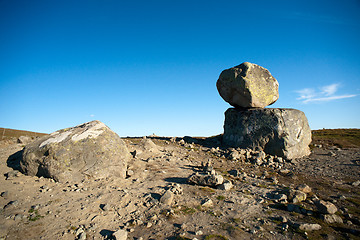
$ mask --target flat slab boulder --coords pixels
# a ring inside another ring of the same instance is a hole
[[[309,145],[311,141],[311,131],[306,116],[302,111],[294,109],[267,108],[261,109],[250,109],[244,110],[233,108],[229,108],[225,113],[225,117],[223,143],[232,147],[249,148],[253,149],[260,147],[265,153],[290,159],[298,158],[309,155],[310,153]]]
[[[103,123],[99,121],[93,121],[73,127],[57,131],[25,146],[22,159],[20,161],[20,166],[23,173],[34,176],[41,176],[49,178],[62,182],[75,182],[80,181],[85,178],[95,178],[116,177],[125,178],[126,174],[127,162],[130,158],[130,154],[124,141],[114,132]]]
[[[263,108],[274,103],[279,97],[278,87],[279,87],[278,81],[272,76],[268,70],[258,65],[247,62],[244,63],[229,69],[222,71],[216,84],[219,93],[222,98],[232,106],[240,108]]]

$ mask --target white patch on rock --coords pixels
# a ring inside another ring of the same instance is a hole
[[[68,132],[64,132],[62,133],[56,132],[57,134],[52,135],[55,136],[46,140],[40,144],[40,148],[51,143],[57,143],[61,142],[67,138],[70,134],[71,134],[73,133],[70,131],[66,131]]]
[[[92,126],[88,129],[79,134],[75,134],[71,139],[73,141],[78,141],[87,138],[95,138],[97,137],[105,131],[100,129],[105,128],[107,128],[105,124],[101,122],[100,122],[93,126]]]

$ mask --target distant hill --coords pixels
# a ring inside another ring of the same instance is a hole
[[[337,146],[343,148],[353,148],[360,147],[360,129],[323,129],[319,130],[313,130],[312,133],[312,144],[332,145]]]
[[[343,148],[355,148],[360,147],[360,129],[323,129],[319,130],[312,130],[312,144],[320,144],[326,146],[337,146]],[[0,140],[16,139],[22,136],[27,136],[35,138],[36,137],[40,137],[49,134],[28,131],[11,129],[5,128],[0,128]],[[220,135],[214,137],[220,137]]]
[[[4,128],[0,128],[0,140],[16,139],[20,137],[21,136],[27,136],[35,138],[36,137],[40,137],[49,134],[33,132],[29,131],[19,130]]]

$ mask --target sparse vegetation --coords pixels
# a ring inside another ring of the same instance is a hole
[[[216,197],[217,200],[222,201],[227,197],[220,195]]]
[[[320,144],[325,145],[336,146],[342,148],[349,148],[360,147],[360,129],[324,129],[320,130],[313,130],[312,133],[312,145],[315,144]]]
[[[180,210],[182,213],[187,215],[188,214],[192,214],[196,212],[197,211],[193,208],[185,206],[181,206]]]
[[[108,193],[122,196],[120,203],[125,215],[133,212],[138,203],[134,198],[139,197],[148,208],[146,212],[138,212],[136,217],[145,221],[140,225],[121,217],[121,210],[116,210],[120,217],[116,221],[110,223],[109,227],[103,227],[101,233],[93,233],[110,238],[112,233],[120,224],[134,230],[133,237],[143,235],[145,239],[190,239],[189,235],[196,234],[197,228],[191,228],[197,223],[203,233],[199,235],[201,239],[216,240],[235,239],[239,236],[244,238],[263,239],[275,238],[281,234],[286,238],[297,239],[320,239],[326,236],[333,236],[338,239],[345,235],[356,239],[359,227],[358,221],[360,213],[359,188],[352,184],[358,180],[357,176],[340,171],[334,172],[343,174],[339,181],[333,182],[334,177],[324,176],[311,176],[306,172],[297,172],[296,164],[286,164],[291,174],[272,169],[265,169],[261,166],[254,168],[252,163],[233,162],[219,157],[211,159],[217,173],[222,174],[225,179],[230,178],[232,182],[236,184],[236,191],[222,191],[214,187],[186,184],[186,177],[199,169],[200,164],[209,158],[209,150],[212,146],[200,145],[200,152],[193,151],[189,152],[184,150],[179,144],[172,142],[165,144],[161,138],[153,139],[159,145],[166,147],[165,158],[155,157],[148,162],[139,157],[131,160],[137,164],[138,172],[150,175],[153,181],[147,182],[146,188],[138,184],[136,189],[131,187],[141,182],[143,178],[134,170],[134,178],[141,180],[132,182],[127,179],[126,185],[128,193],[120,191]],[[16,181],[22,181],[27,192],[26,196],[32,196],[30,191],[44,198],[40,199],[35,199],[31,206],[38,204],[45,205],[47,209],[27,208],[21,209],[28,214],[15,218],[28,220],[14,222],[12,226],[15,230],[19,226],[26,229],[23,224],[35,231],[35,227],[46,223],[49,227],[43,235],[52,239],[52,233],[61,224],[61,231],[75,234],[78,225],[67,225],[62,223],[78,223],[84,212],[94,211],[87,202],[82,201],[83,197],[96,198],[105,189],[101,186],[112,186],[108,189],[116,189],[108,179],[93,181],[89,180],[86,184],[96,184],[91,188],[91,193],[81,191],[74,193],[63,189],[70,189],[70,185],[55,184],[47,179],[29,178],[19,174]],[[340,163],[351,170],[354,165],[357,169],[358,153],[353,149],[340,150],[326,146],[337,146],[333,140],[324,138],[316,141],[324,147],[315,146],[313,159],[304,159],[313,164],[309,169],[310,174],[318,166],[324,174],[337,161],[351,157],[351,162],[347,165]],[[265,193],[269,187],[276,193],[280,194],[296,188],[300,184],[308,184],[313,191],[306,196],[310,201],[298,203],[300,210],[308,210],[300,213],[288,211],[285,203],[265,198],[257,203],[262,205],[262,210],[258,211],[259,208],[252,208],[255,200],[260,196],[253,189],[261,193]],[[338,210],[335,214],[341,217],[345,223],[326,223],[321,217],[313,202],[313,196],[326,201],[333,201]],[[172,205],[166,205],[156,204],[164,190],[175,186],[175,182],[179,184],[182,190],[182,194],[176,194]],[[296,227],[295,223],[317,223],[323,226],[321,230],[305,232]],[[116,211],[101,211],[102,216],[90,216],[99,226],[103,223],[106,216],[112,216]],[[126,138],[130,152],[138,148],[136,142],[141,142],[142,138]],[[73,211],[73,201],[81,196],[81,207],[83,212]],[[234,169],[246,173],[248,177],[244,178],[230,176],[229,172]],[[45,185],[51,190],[54,197],[48,199],[48,194],[43,190],[41,194],[38,189]],[[186,165],[178,161],[166,161],[170,159],[187,159]],[[119,203],[117,198],[111,199],[103,198],[111,203]],[[279,183],[273,183],[269,176],[276,176]],[[203,205],[207,199],[212,199],[213,205]],[[13,180],[7,180],[1,180],[10,187]],[[6,147],[15,141],[3,141]],[[287,220],[287,224],[278,216],[284,216]],[[14,231],[11,236],[15,236],[19,233]],[[24,201],[24,198],[19,195],[19,200]],[[9,206],[7,211],[11,210],[14,206]],[[329,152],[334,152],[336,156],[332,156]],[[154,222],[160,224],[154,228]],[[164,178],[169,182],[164,185]],[[237,215],[243,211],[244,215]],[[174,231],[167,230],[174,227]],[[208,228],[211,223],[211,232]],[[21,144],[15,144],[17,148]],[[80,217],[76,219],[78,212]]]
[[[38,212],[38,211],[31,208],[31,210],[30,208],[28,212],[30,213],[30,214],[28,218],[29,221],[36,221],[44,217],[45,216],[41,216]]]
[[[212,235],[207,235],[205,238],[205,240],[211,240],[209,239],[214,240],[227,240],[229,239],[221,235],[217,234],[210,234]]]
[[[213,188],[207,187],[200,187],[199,189],[205,192],[211,193],[215,193],[216,192]]]
[[[0,140],[16,139],[20,137],[21,136],[27,136],[33,138],[40,137],[48,134],[43,133],[40,133],[27,131],[19,130],[4,128],[0,128]]]

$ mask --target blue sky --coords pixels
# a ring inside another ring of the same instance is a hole
[[[230,105],[223,101],[216,90],[216,82],[221,71],[246,61],[258,64],[268,69],[278,81],[280,99],[270,107],[285,108],[294,108],[304,111],[312,129],[327,128],[360,128],[360,2],[356,0],[332,1],[161,1],[91,1],[40,1],[0,0],[0,126],[10,128],[50,133],[56,130],[96,119],[102,121],[121,136],[138,136],[154,134],[165,136],[209,136],[219,134],[223,132],[224,112]]]

